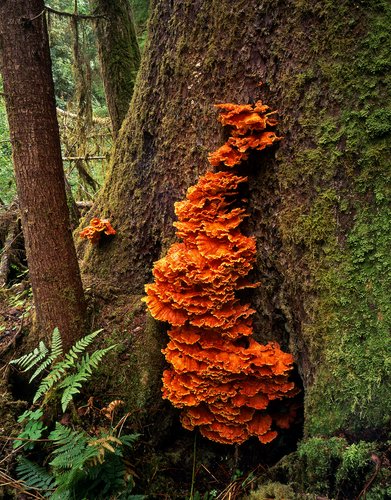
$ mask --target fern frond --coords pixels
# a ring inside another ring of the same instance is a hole
[[[63,351],[62,340],[61,335],[58,328],[56,326],[53,331],[52,335],[51,344],[51,351],[50,356],[53,360],[63,355]]]
[[[36,370],[31,377],[29,381],[30,382],[34,379],[47,368],[54,363],[55,360],[63,355],[62,339],[58,328],[56,327],[53,331],[52,335],[51,346],[51,351],[49,356]]]
[[[48,352],[48,348],[46,346],[42,340],[37,347],[32,352],[22,356],[19,358],[10,361],[11,364],[16,364],[23,372],[27,371],[37,364],[45,358]]]
[[[117,345],[114,345],[107,348],[95,351],[90,357],[88,353],[82,358],[81,363],[77,365],[78,372],[68,375],[57,387],[64,389],[61,399],[62,409],[64,413],[75,395],[79,393],[83,383],[89,380],[94,370],[97,369],[101,361],[106,354]]]
[[[48,375],[42,379],[42,380],[34,397],[33,402],[34,403],[36,402],[53,387],[56,383],[60,381],[62,377],[66,374],[70,364],[65,361],[60,361],[54,365],[52,369]]]
[[[47,491],[47,492],[52,490],[55,488],[56,484],[55,478],[44,468],[22,456],[18,458],[18,463],[16,469],[17,476],[27,487]]]
[[[135,434],[129,434],[118,437],[124,446],[133,447],[134,443],[138,440],[141,435],[142,434],[133,433]]]
[[[71,347],[71,348],[65,357],[70,360],[78,358],[80,353],[84,352],[89,345],[91,344],[94,339],[103,329],[100,329],[88,335],[77,341],[75,345]]]
[[[92,353],[89,359],[89,365],[91,369],[97,369],[101,361],[106,354],[113,349],[117,347],[118,343],[113,345],[108,347],[107,348],[98,350]]]
[[[50,463],[51,466],[58,469],[82,469],[85,463],[97,456],[97,450],[93,447],[88,447],[89,439],[88,435],[83,432],[76,431],[66,427],[57,422],[54,430],[50,433],[49,437],[57,447],[52,453],[53,459]]]

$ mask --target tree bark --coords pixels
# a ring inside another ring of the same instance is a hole
[[[84,333],[85,305],[81,279],[70,227],[61,156],[60,140],[57,120],[45,15],[43,0],[3,0],[0,4],[0,30],[2,53],[2,70],[12,145],[23,231],[25,237],[30,279],[32,285],[38,331],[40,337],[48,337],[56,326],[60,329],[66,348]]]
[[[390,80],[385,77],[391,61],[388,49],[390,13],[389,2],[342,2],[338,7],[329,1],[289,1],[221,0],[169,2],[158,0],[152,6],[149,35],[132,103],[115,149],[110,175],[93,212],[109,218],[117,230],[116,243],[86,254],[84,269],[90,280],[115,284],[117,293],[143,294],[143,284],[152,280],[150,271],[153,261],[166,251],[173,238],[174,202],[183,198],[187,188],[208,169],[207,154],[223,144],[223,134],[212,104],[222,102],[247,103],[259,99],[280,111],[282,140],[276,151],[264,159],[254,156],[250,162],[249,196],[251,213],[245,229],[257,238],[258,259],[256,276],[264,283],[253,295],[258,340],[277,340],[294,354],[305,390],[305,436],[344,434],[357,438],[382,435],[390,415],[389,374],[385,360],[391,317],[388,302],[391,269],[390,254],[388,160],[391,121],[389,107]]]
[[[132,95],[136,76],[140,65],[140,52],[137,41],[132,12],[129,0],[90,0],[94,13],[103,17],[95,21],[98,50],[108,109],[112,123],[113,135],[117,135],[128,110]]]

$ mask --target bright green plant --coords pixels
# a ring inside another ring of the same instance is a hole
[[[102,331],[100,330],[87,335],[75,343],[64,357],[61,337],[57,327],[53,332],[50,353],[44,342],[40,342],[39,347],[30,353],[10,362],[15,364],[25,372],[35,367],[37,367],[30,379],[30,382],[51,366],[50,372],[43,378],[33,399],[34,404],[42,398],[44,406],[57,392],[60,396],[62,411],[65,412],[73,397],[79,393],[83,383],[87,382],[91,378],[93,371],[97,369],[101,361],[106,354],[116,346],[114,345],[104,349],[96,350],[91,356],[87,353],[81,356],[96,337]]]
[[[131,447],[139,436],[135,434],[117,437],[109,432],[103,432],[98,436],[89,436],[86,432],[71,429],[57,422],[55,428],[48,437],[54,447],[49,464],[49,470],[24,457],[20,457],[16,468],[19,479],[28,487],[38,489],[53,500],[108,498],[112,495],[117,493],[126,496],[122,498],[134,499],[143,497],[129,494],[134,485],[133,477],[127,472],[122,450],[124,446]]]
[[[73,398],[80,393],[83,384],[88,381],[104,357],[116,345],[94,351],[91,355],[85,352],[101,330],[88,335],[81,339],[64,355],[60,333],[57,328],[53,332],[50,350],[43,341],[31,352],[11,362],[16,365],[25,372],[34,369],[30,381],[43,376],[33,400],[39,408],[26,410],[17,420],[25,426],[15,441],[15,448],[19,447],[28,450],[34,449],[34,461],[24,456],[19,456],[16,472],[27,489],[39,490],[40,494],[49,498],[61,500],[74,499],[106,499],[116,494],[116,498],[136,499],[142,497],[129,494],[134,485],[133,476],[123,456],[124,447],[131,448],[138,437],[138,434],[120,435],[119,424],[114,428],[112,418],[110,428],[102,427],[89,432],[82,428],[75,429],[76,424],[80,425],[80,420],[75,411],[68,413],[69,426],[56,421],[57,406],[61,406],[61,412],[65,413],[73,402]],[[45,468],[41,464],[49,462]],[[38,440],[40,447],[36,446]]]

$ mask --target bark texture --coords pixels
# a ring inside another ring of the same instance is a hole
[[[57,121],[44,7],[43,0],[5,0],[0,3],[0,30],[2,54],[2,70],[10,130],[22,223],[25,240],[30,279],[32,285],[39,337],[48,336],[56,326],[61,330],[65,347],[69,347],[84,331],[85,304],[79,269],[71,233],[67,206],[58,127]]]
[[[173,238],[174,202],[183,198],[186,188],[208,169],[207,153],[223,143],[223,135],[212,104],[222,102],[246,103],[260,98],[280,113],[282,142],[266,160],[254,156],[250,163],[249,196],[251,213],[245,229],[257,238],[258,255],[257,276],[264,283],[252,296],[256,312],[255,324],[259,340],[277,340],[294,354],[305,389],[305,436],[344,434],[351,436],[377,437],[384,432],[390,415],[389,370],[385,361],[391,319],[388,298],[390,286],[390,189],[387,157],[391,134],[390,87],[390,39],[387,26],[391,18],[390,2],[319,1],[187,0],[171,2],[157,0],[152,4],[149,35],[132,104],[116,145],[109,177],[93,213],[110,218],[118,233],[114,242],[104,247],[89,249],[85,254],[84,272],[101,287],[113,283],[117,294],[143,294],[143,284],[151,281],[151,263],[165,252]]]
[[[99,56],[109,114],[112,122],[113,134],[117,135],[128,110],[132,95],[136,76],[140,63],[140,52],[136,36],[132,12],[129,0],[90,0],[94,13],[105,17],[95,21]]]

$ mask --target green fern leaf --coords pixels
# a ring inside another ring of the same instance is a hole
[[[94,339],[102,330],[103,329],[100,329],[84,337],[78,341],[77,341],[75,345],[71,347],[71,348],[67,354],[66,357],[68,356],[75,359],[78,358],[80,353],[84,352],[87,347],[91,344]]]
[[[47,492],[54,489],[56,485],[55,479],[46,469],[31,461],[22,456],[18,458],[18,463],[16,467],[16,472],[18,477],[27,487],[42,490]]]
[[[118,437],[124,446],[133,447],[134,443],[138,440],[141,435],[142,434],[138,434],[134,433],[136,434],[129,434]]]
[[[34,351],[14,360],[9,361],[12,364],[16,364],[23,372],[27,371],[44,359],[48,353],[48,349],[42,340],[39,344],[39,347],[35,348]]]
[[[53,331],[52,335],[51,346],[51,352],[50,356],[52,359],[56,359],[61,356],[63,355],[63,351],[62,340],[61,335],[58,328],[56,327]]]
[[[83,432],[75,431],[57,422],[54,430],[50,433],[49,437],[57,447],[52,453],[53,459],[50,464],[53,468],[60,469],[82,469],[85,463],[97,456],[99,452],[94,447],[88,446],[89,439],[88,435]]]
[[[56,383],[60,381],[62,377],[66,374],[69,367],[68,363],[64,361],[60,361],[54,365],[52,369],[48,375],[43,378],[33,399],[33,403],[37,402],[43,395],[48,393],[48,392]]]
[[[57,386],[65,390],[64,391],[61,398],[62,410],[64,413],[75,395],[79,393],[83,383],[87,382],[90,378],[92,376],[93,370],[97,369],[101,361],[106,354],[117,345],[114,345],[107,348],[95,351],[90,357],[88,353],[82,358],[81,362],[77,366],[77,373],[69,375]]]

